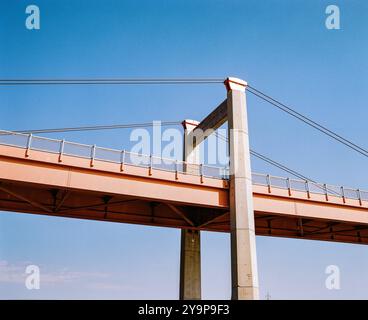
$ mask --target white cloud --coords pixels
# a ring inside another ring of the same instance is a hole
[[[64,269],[55,270],[51,271],[44,267],[40,266],[41,283],[44,285],[71,282],[75,282],[81,280],[88,280],[92,281],[97,279],[98,280],[105,279],[109,278],[109,275],[105,273],[92,272],[76,271],[72,271],[64,268]],[[0,260],[0,283],[9,283],[20,284],[24,283],[26,276],[27,276],[25,272],[26,268],[30,263],[23,262],[14,264],[8,262],[4,260]]]
[[[49,266],[39,265],[40,271],[40,290],[26,290],[25,283],[27,275],[25,272],[28,265],[34,265],[34,262],[21,262],[11,263],[4,260],[0,260],[0,299],[26,299],[30,298],[77,299],[118,299],[116,298],[124,299],[134,297],[139,297],[139,293],[144,289],[139,285],[130,283],[130,279],[126,279],[120,275],[115,273],[109,273],[71,270],[67,268],[52,268]],[[2,292],[1,287],[8,289]]]

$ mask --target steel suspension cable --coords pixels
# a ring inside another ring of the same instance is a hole
[[[110,85],[114,84],[119,85],[166,85],[175,84],[173,85],[182,84],[216,84],[225,82],[223,78],[78,78],[74,79],[68,78],[60,79],[52,78],[48,79],[0,79],[0,85],[14,86],[21,85],[86,85],[95,84]]]
[[[69,132],[92,131],[105,130],[120,129],[141,128],[145,127],[162,126],[166,126],[179,125],[182,123],[179,121],[163,121],[159,123],[157,122],[136,123],[132,124],[126,124],[104,125],[86,126],[76,127],[56,128],[42,129],[20,130],[13,130],[13,132],[20,133],[30,133],[34,134],[43,133],[62,133]]]
[[[248,91],[252,94],[260,98],[281,110],[303,122],[333,139],[366,157],[368,157],[368,150],[347,139],[343,137],[337,133],[318,123],[317,122],[282,103],[259,90],[251,86],[248,86]]]

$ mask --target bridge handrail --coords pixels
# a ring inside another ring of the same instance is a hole
[[[257,173],[252,173],[252,183],[255,185],[259,185],[266,186],[270,188],[278,188],[293,191],[299,191],[312,194],[321,194],[327,197],[332,196],[339,197],[343,199],[352,199],[362,201],[368,201],[368,191],[327,184],[318,183],[306,180],[295,179]]]
[[[17,147],[25,149],[41,151],[108,162],[138,166],[150,168],[163,171],[178,172],[190,175],[201,176],[218,179],[229,179],[229,169],[226,167],[218,167],[205,164],[194,164],[183,161],[172,159],[114,149],[79,143],[45,137],[35,136],[31,134],[21,133],[10,131],[0,130],[0,144]],[[345,199],[353,199],[361,201],[368,201],[368,191],[326,184],[316,183],[311,181],[289,178],[257,173],[252,173],[252,181],[254,185],[262,185],[271,188],[278,188],[304,192],[310,194],[324,194],[326,197],[331,196],[336,196]]]
[[[132,152],[124,150],[120,150],[73,142],[28,134],[4,130],[0,130],[0,144],[12,146],[30,150],[34,150],[58,154],[116,163],[123,163],[129,165],[144,167],[165,171],[178,172],[185,174],[200,176],[218,179],[228,179],[228,169],[224,167],[218,167],[205,164],[194,164],[179,160]]]

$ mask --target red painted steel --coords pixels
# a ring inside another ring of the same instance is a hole
[[[58,154],[0,145],[0,210],[28,213],[42,214],[54,216],[138,224],[225,232],[229,232],[228,195],[228,182],[224,180],[134,166],[125,164],[123,172],[120,164],[94,160],[91,167],[91,159],[63,155],[61,162]],[[368,201],[307,192],[298,191],[267,186],[253,185],[256,233],[260,235],[368,244]]]

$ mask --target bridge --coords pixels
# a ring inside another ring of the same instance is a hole
[[[258,299],[258,286],[255,247],[255,235],[368,244],[368,191],[317,183],[313,181],[278,177],[265,174],[251,173],[247,131],[245,96],[246,83],[239,79],[228,78],[225,82],[228,93],[227,99],[218,106],[210,115],[200,122],[184,120],[185,138],[184,161],[169,159],[71,142],[9,131],[0,131],[0,210],[63,217],[177,228],[182,228],[180,298],[185,299],[200,299],[200,231],[230,232],[231,236],[233,299]],[[232,131],[229,139],[230,167],[217,167],[198,163],[198,146],[207,136],[202,133],[210,129],[216,129],[227,120],[229,127]]]
[[[200,165],[117,150],[7,131],[0,131],[0,210],[51,215],[55,216],[188,229],[224,232],[230,232],[228,168]],[[315,183],[301,180],[252,173],[253,199],[257,235],[298,238],[368,244],[368,191]]]

